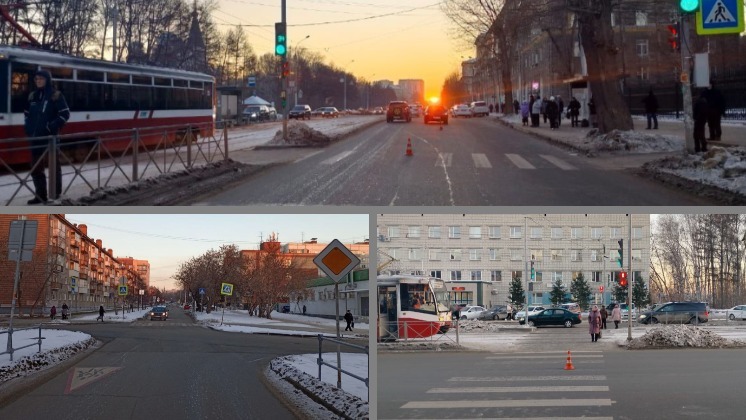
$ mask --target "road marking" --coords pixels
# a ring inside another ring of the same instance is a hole
[[[554,156],[548,155],[541,155],[539,156],[548,161],[561,169],[566,170],[577,170],[577,168],[562,160]]]
[[[435,166],[438,167],[444,166],[445,167],[451,167],[453,154],[451,153],[438,153],[438,158],[435,163]]]
[[[604,381],[607,379],[605,375],[584,375],[582,376],[517,376],[495,377],[454,377],[447,380],[450,382],[492,382],[515,381]]]
[[[70,372],[64,393],[68,394],[82,387],[99,380],[116,372],[122,369],[122,367],[77,367],[70,371]]]
[[[530,407],[564,407],[587,406],[611,406],[612,402],[610,399],[529,399],[525,400],[472,400],[450,401],[412,401],[405,404],[400,408],[421,409],[445,409],[468,408],[507,408]]]
[[[322,165],[331,165],[337,163],[343,159],[344,159],[351,155],[354,151],[355,150],[349,150],[351,151],[346,151],[327,159],[321,162]]]
[[[487,157],[485,154],[478,153],[476,154],[472,154],[472,158],[474,162],[475,167],[480,168],[492,168],[492,166]]]
[[[470,387],[448,388],[434,388],[427,391],[427,393],[470,393],[474,392],[485,393],[507,393],[530,392],[609,392],[609,386],[537,386],[531,387],[527,386],[521,387],[512,387]]]
[[[536,169],[533,165],[519,155],[515,154],[506,154],[505,156],[516,166],[521,169]]]
[[[487,356],[486,359],[513,359],[511,360],[520,359],[557,359],[558,355],[556,354],[552,355],[549,354],[545,355],[526,355],[504,356]],[[603,358],[603,355],[595,355],[577,354],[579,355],[572,354],[571,356],[574,358]]]
[[[561,417],[530,417],[532,418],[524,417],[518,418],[496,417],[491,419],[498,420],[614,420],[614,417],[588,417],[584,416],[580,417],[573,417],[563,416]],[[468,418],[458,417],[462,420],[484,420],[484,418],[476,418],[470,419]],[[435,419],[417,418],[420,420],[437,420]],[[384,420],[390,420],[388,419],[382,418],[381,419],[379,415],[379,419]]]

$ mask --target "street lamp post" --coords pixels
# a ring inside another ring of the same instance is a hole
[[[343,84],[343,112],[346,112],[347,108],[347,92],[346,94],[347,88],[346,90],[347,82],[347,74],[345,71],[343,74],[343,78],[340,80]],[[353,63],[356,60],[352,59],[348,65],[348,66]]]
[[[297,60],[297,53],[295,51],[301,43],[310,37],[310,35],[306,35],[304,38],[297,42],[293,48],[294,53],[294,65],[295,69],[293,80],[294,78],[294,105],[298,105],[298,94],[299,86],[298,73],[299,67]]]

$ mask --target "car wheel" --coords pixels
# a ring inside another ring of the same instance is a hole
[[[493,321],[495,320],[499,320],[499,316],[497,315],[493,315],[492,319]]]
[[[535,322],[533,321],[528,321],[528,325],[532,327],[536,326],[535,325]]]
[[[573,327],[573,324],[571,320],[565,320],[564,325],[567,328],[569,328]]]
[[[467,318],[465,315],[460,318],[462,320],[467,320]]]
[[[651,318],[650,321],[651,324],[658,324],[659,322],[657,318]]]
[[[735,318],[736,318],[734,314],[730,314],[729,317],[730,320],[735,320]]]

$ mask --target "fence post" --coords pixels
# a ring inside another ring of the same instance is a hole
[[[408,339],[408,328],[407,321],[405,321],[403,322],[404,326],[404,340],[407,341]]]
[[[48,187],[48,199],[54,199],[58,198],[60,191],[57,191],[57,166],[58,162],[57,155],[57,149],[58,139],[56,134],[49,139],[48,148],[48,166],[49,170]],[[41,170],[44,170],[42,166]]]
[[[319,350],[319,355],[317,360],[318,368],[318,379],[321,380],[322,360],[322,343],[323,339],[322,334],[318,334]]]
[[[139,140],[139,129],[134,127],[132,137],[133,135],[133,144],[132,165],[133,167],[132,172],[132,176],[133,182],[138,180],[138,171],[139,173],[138,164]]]
[[[191,168],[192,164],[192,157],[191,148],[192,142],[191,125],[187,125],[187,132],[185,133],[185,137],[187,149],[187,168]]]
[[[41,346],[42,342],[41,331],[42,327],[40,323],[39,325],[39,329],[38,344],[38,352],[41,353]]]
[[[455,322],[456,324],[456,343],[459,344],[460,344],[460,333],[459,322],[458,317]]]
[[[224,124],[223,130],[224,148],[224,160],[228,160],[229,159],[228,146],[228,129],[227,124]]]

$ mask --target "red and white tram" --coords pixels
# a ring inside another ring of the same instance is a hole
[[[38,69],[50,70],[55,87],[63,93],[71,110],[71,117],[61,133],[65,135],[128,129],[141,129],[140,142],[148,147],[163,141],[163,132],[147,134],[151,128],[168,126],[177,128],[170,131],[170,143],[190,126],[193,134],[212,135],[214,130],[215,112],[215,85],[213,76],[195,72],[82,58],[40,50],[9,46],[0,46],[0,159],[10,165],[30,162],[30,152],[19,142],[9,142],[3,140],[25,138],[23,110],[30,92],[35,88],[33,82],[34,74]],[[123,151],[130,145],[127,138],[106,143],[109,151]],[[97,134],[96,139],[106,140],[106,134]]]
[[[377,281],[379,308],[378,331],[379,341],[425,338],[440,333],[445,333],[451,326],[451,312],[448,291],[443,280],[430,277],[396,275],[398,276],[378,276]]]

